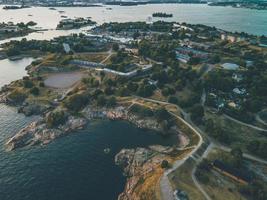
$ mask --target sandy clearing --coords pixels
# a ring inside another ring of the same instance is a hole
[[[49,74],[44,82],[45,86],[48,87],[63,89],[66,89],[71,87],[77,83],[82,79],[84,74],[81,72],[65,72],[63,73],[57,73]]]

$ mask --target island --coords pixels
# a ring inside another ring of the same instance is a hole
[[[8,6],[4,6],[3,9],[6,10],[14,10],[19,9],[30,8],[30,6],[24,5],[19,5],[21,6],[17,5],[6,5]]]
[[[76,29],[86,26],[91,26],[96,24],[97,23],[93,21],[89,18],[78,18],[72,19],[66,18],[68,19],[62,19],[57,26],[57,29],[65,29],[63,30],[71,29]],[[62,17],[65,18],[65,16]]]
[[[121,167],[127,180],[124,190],[119,196],[119,200],[136,199],[152,200],[173,197],[188,199],[211,199],[216,195],[223,199],[244,199],[255,198],[261,200],[266,199],[267,191],[263,167],[266,163],[267,130],[266,126],[267,78],[267,37],[251,35],[244,33],[234,33],[199,24],[157,21],[152,23],[140,22],[107,23],[96,25],[86,34],[75,34],[56,38],[50,41],[42,40],[31,40],[11,41],[1,45],[2,51],[9,59],[15,56],[38,55],[39,59],[35,60],[27,68],[28,75],[3,87],[0,93],[0,102],[17,107],[18,111],[28,116],[39,115],[37,119],[16,133],[6,141],[5,146],[8,151],[15,151],[19,148],[47,145],[53,141],[83,128],[91,121],[98,119],[125,120],[143,129],[152,129],[164,137],[175,136],[175,143],[171,146],[154,145],[147,147],[129,148],[121,149],[114,158],[114,163]]]
[[[234,2],[216,2],[208,3],[209,6],[230,6],[234,8],[244,8],[260,10],[266,10],[267,8],[267,3],[264,1],[241,1],[236,2],[232,1]]]
[[[26,24],[22,22],[20,23],[15,24],[12,22],[4,23],[0,23],[0,38],[1,40],[13,37],[23,36],[28,35],[28,34],[39,30],[33,28],[36,24],[35,22],[31,21],[27,23]]]
[[[164,13],[160,12],[155,12],[157,13],[153,13],[152,16],[153,17],[167,18],[169,18],[173,17],[173,14]]]

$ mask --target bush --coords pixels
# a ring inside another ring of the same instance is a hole
[[[102,106],[104,106],[106,103],[106,99],[104,95],[99,95],[97,98],[97,105]]]
[[[40,92],[38,87],[33,87],[30,91],[30,93],[36,96],[39,95]]]
[[[17,90],[13,90],[12,92],[8,94],[7,98],[13,102],[14,103],[22,103],[27,97],[27,95],[23,92]]]
[[[106,105],[109,107],[114,107],[115,106],[117,102],[115,97],[113,96],[109,98],[108,98],[106,102]]]
[[[26,88],[32,88],[34,85],[32,81],[30,80],[23,80],[23,86]]]
[[[67,116],[64,111],[56,111],[49,113],[47,117],[46,118],[46,123],[49,128],[57,127],[57,126],[65,123],[67,119]]]
[[[204,110],[203,106],[199,104],[195,104],[190,110],[192,120],[198,124],[200,124],[202,121],[203,116],[204,118]]]
[[[166,120],[170,118],[170,114],[168,112],[165,108],[160,108],[156,110],[155,113],[155,117],[159,120],[161,121]]]
[[[40,82],[39,85],[39,87],[44,87],[45,86],[44,82]]]
[[[70,110],[74,111],[75,112],[76,112],[82,109],[88,102],[88,97],[84,94],[74,94],[72,95],[66,99],[66,100],[63,104],[64,106]]]
[[[169,104],[170,103],[177,104],[178,102],[178,98],[174,96],[170,96],[168,99]]]
[[[163,160],[161,164],[161,168],[163,168],[164,169],[169,168],[169,162],[167,160]]]
[[[131,108],[131,109],[130,111],[139,115],[140,115],[144,117],[149,117],[153,116],[154,113],[153,112],[151,109],[138,105],[134,104]]]

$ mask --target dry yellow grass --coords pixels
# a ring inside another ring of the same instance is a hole
[[[160,199],[159,186],[159,182],[162,175],[164,171],[163,170],[160,166],[157,166],[153,172],[147,175],[147,177],[144,177],[144,181],[143,183],[138,185],[135,189],[135,195],[141,200],[158,200]]]
[[[104,60],[108,55],[107,53],[94,53],[96,54],[91,53],[89,54],[75,54],[74,58],[76,59],[80,59],[93,62],[100,62]]]

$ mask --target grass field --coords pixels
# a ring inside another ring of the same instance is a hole
[[[251,141],[256,140],[263,141],[267,141],[267,137],[260,131],[254,129],[237,123],[226,118],[222,115],[214,114],[207,112],[205,114],[205,118],[207,119],[211,119],[215,122],[219,124],[224,131],[229,133],[230,134],[232,139],[230,145],[232,147],[236,147],[236,146],[240,147],[244,151],[246,151],[246,145]]]
[[[202,194],[194,184],[194,183],[191,177],[191,173],[195,164],[193,160],[192,159],[188,159],[184,164],[175,171],[169,175],[169,179],[173,187],[173,188],[182,190],[186,192],[189,197],[189,199],[200,200],[205,200],[204,196]]]

